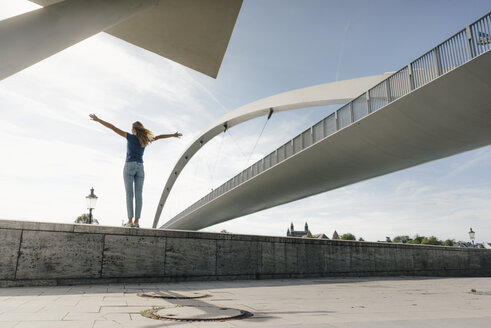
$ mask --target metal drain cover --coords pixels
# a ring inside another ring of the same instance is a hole
[[[170,308],[159,308],[144,312],[144,316],[155,319],[181,320],[184,321],[219,321],[235,319],[240,319],[252,316],[251,312],[229,308],[224,308],[213,306],[196,306],[187,305],[183,306],[179,306]]]
[[[156,298],[169,299],[187,299],[204,298],[210,296],[210,295],[197,292],[175,291],[149,291],[151,292],[138,293],[137,296],[144,297]]]

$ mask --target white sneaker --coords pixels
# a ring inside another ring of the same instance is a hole
[[[128,227],[129,228],[133,227],[133,223],[126,222],[128,223],[124,224],[124,227]]]
[[[137,228],[141,227],[139,225],[139,223],[135,223],[131,225],[133,226],[131,227]]]

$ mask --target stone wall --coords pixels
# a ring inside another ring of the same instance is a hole
[[[135,229],[90,225],[46,223],[0,220],[0,287],[17,286],[80,284],[118,282],[145,282],[193,280],[290,278],[320,276],[491,276],[491,251],[483,249],[465,249],[450,247],[428,246],[382,243],[257,236],[186,231]]]

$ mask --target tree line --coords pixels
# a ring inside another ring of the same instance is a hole
[[[402,236],[397,236],[393,238],[393,242],[413,244],[439,245],[442,246],[454,246],[457,242],[453,239],[451,239],[441,240],[434,236],[430,236],[430,237],[415,235],[414,239],[409,237],[410,236],[404,235],[400,235]],[[390,237],[388,241],[389,242],[391,242]]]
[[[386,242],[402,243],[413,244],[432,245],[447,246],[455,246],[459,244],[467,244],[466,242],[460,241],[456,242],[455,239],[451,239],[441,240],[434,236],[425,237],[427,236],[421,236],[417,234],[412,238],[406,235],[401,235],[397,236],[392,239],[390,237],[386,237],[385,243]],[[344,240],[352,240],[356,241],[357,239],[355,235],[351,233],[344,233],[338,238]],[[357,241],[365,241],[361,236]]]

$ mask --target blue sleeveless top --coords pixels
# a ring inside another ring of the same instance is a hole
[[[126,132],[127,136],[127,149],[126,162],[134,162],[143,163],[143,156],[145,148],[141,146],[140,142],[136,136],[130,133]]]

